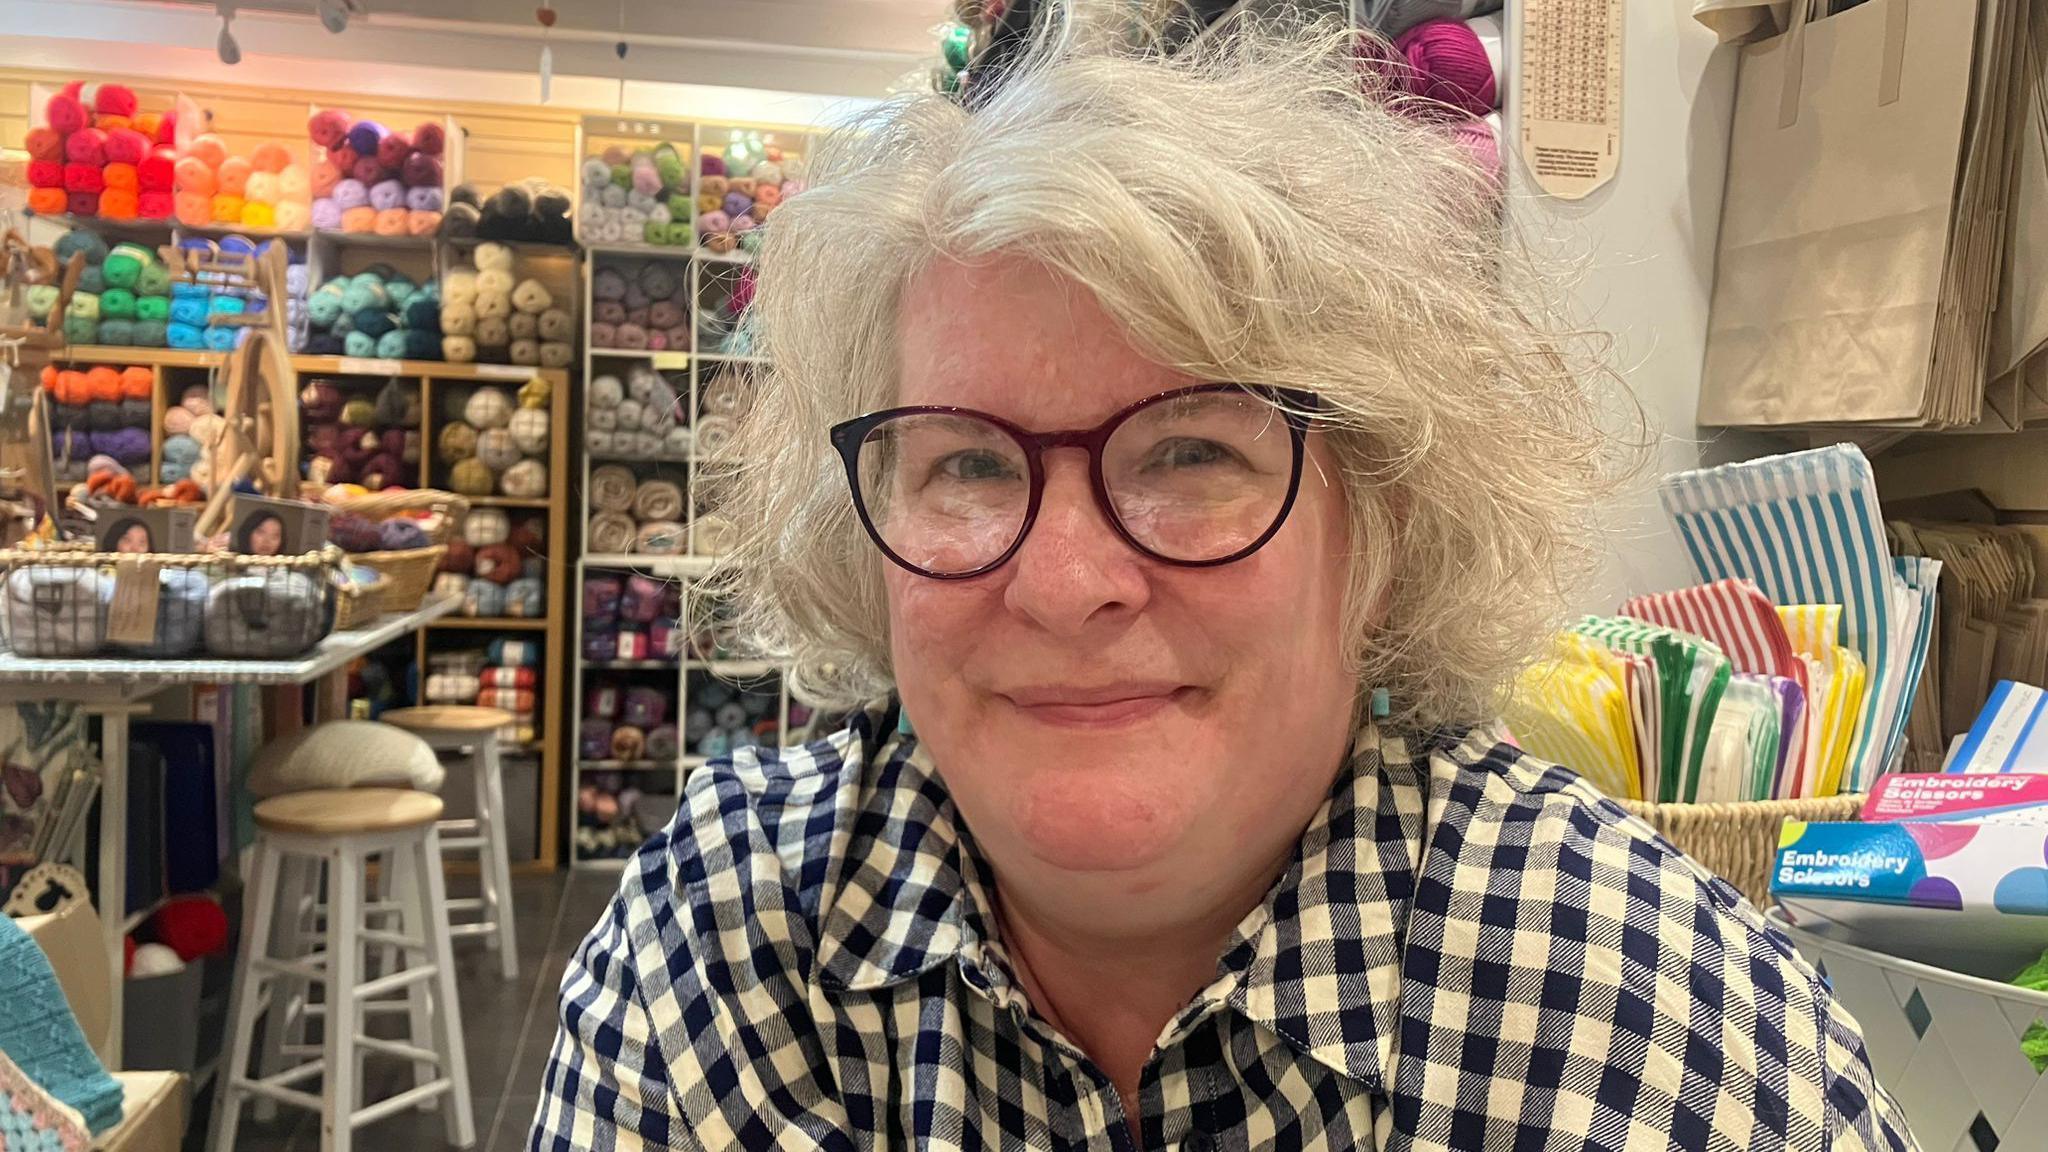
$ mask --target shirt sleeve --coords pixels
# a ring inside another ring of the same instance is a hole
[[[1830,993],[1821,992],[1819,1001],[1828,1075],[1827,1103],[1830,1134],[1829,1152],[1919,1152],[1900,1105],[1877,1083],[1858,1024],[1841,1009]]]
[[[669,1071],[654,1039],[653,1024],[632,965],[633,954],[628,927],[632,895],[623,891],[571,960],[559,991],[560,1028],[548,1061],[528,1147],[529,1152],[639,1152],[643,1149],[678,1149],[702,1152],[678,1111]]]

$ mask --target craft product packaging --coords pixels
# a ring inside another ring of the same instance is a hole
[[[1944,767],[1944,772],[1960,774],[2048,773],[2048,723],[2048,693],[2034,686],[2001,680]]]
[[[1795,4],[1791,31],[1742,49],[1698,419],[1702,425],[1751,426],[1851,423],[1909,427],[1962,425],[1977,421],[2011,162],[2011,83],[2020,44],[2020,0],[1871,0],[1831,15],[1805,20],[1808,5]]]
[[[1869,793],[1860,816],[1866,822],[1903,821],[1967,822],[2048,826],[2048,775],[2028,774],[1969,775],[1911,773],[1882,776]]]
[[[1893,954],[1962,970],[2011,971],[2039,956],[2048,939],[2048,827],[1980,823],[1810,823],[1786,821],[1771,880],[1771,894],[1793,923]]]

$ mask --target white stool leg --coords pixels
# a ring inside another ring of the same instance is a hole
[[[401,886],[395,874],[400,862],[406,853],[402,850],[384,852],[380,859],[379,879],[374,893],[369,896],[370,903],[399,904],[401,911],[395,916],[384,912],[374,917],[379,923],[365,925],[369,927],[390,927],[385,918],[402,921]],[[400,966],[400,950],[394,945],[386,944],[380,947],[376,976],[382,977],[396,972]]]
[[[413,859],[417,850],[409,846],[388,853],[389,879],[385,891],[401,905],[401,917],[396,931],[426,943],[432,931],[422,897],[422,885],[414,873]],[[408,1044],[432,1050],[432,993],[426,981],[411,984],[407,990],[409,1026]],[[414,1081],[416,1086],[430,1083],[439,1073],[434,1062],[415,1062]],[[428,962],[423,955],[418,957],[408,956],[404,962],[407,968]],[[435,1108],[435,1101],[429,1097],[417,1106],[421,1112]]]
[[[475,1144],[475,1128],[461,1016],[448,923],[438,832],[430,827],[416,846],[417,875],[425,912],[422,937],[427,949],[427,962],[435,966],[434,988],[435,1000],[431,1014],[432,1048],[440,1055],[442,1072],[450,1079],[450,1089],[443,1113],[448,1144],[462,1150]]]
[[[278,891],[272,936],[274,941],[268,955],[284,959],[297,959],[307,955],[307,933],[303,915],[306,872],[316,869],[303,859],[287,855],[277,855]],[[295,978],[276,975],[269,980],[268,1004],[263,1013],[263,1033],[257,1061],[257,1077],[266,1078],[285,1070],[284,1046],[297,1042],[289,1034],[295,1020],[303,1025],[303,992]],[[259,1095],[252,1106],[255,1119],[266,1123],[275,1118],[277,1102]]]
[[[480,830],[484,840],[479,858],[479,872],[489,877],[485,886],[487,911],[494,918],[495,934],[488,938],[500,953],[502,975],[507,980],[515,979],[519,970],[515,928],[501,765],[496,733],[490,733],[482,740],[477,759],[478,766]]]
[[[244,911],[244,931],[233,979],[227,1022],[226,1051],[216,1073],[215,1098],[207,1145],[211,1152],[233,1152],[239,1120],[240,1093],[236,1084],[247,1076],[261,1003],[261,979],[252,969],[253,960],[264,954],[269,942],[278,889],[278,856],[259,834],[252,857],[252,883],[247,890],[249,902]]]
[[[360,1022],[354,990],[360,981],[360,929],[363,855],[352,839],[343,838],[329,857],[325,1032],[321,1152],[350,1152],[358,1090],[355,1036]]]

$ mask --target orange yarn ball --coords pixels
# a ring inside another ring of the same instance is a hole
[[[120,372],[111,366],[101,365],[89,369],[85,375],[87,389],[90,400],[94,402],[118,402],[122,397],[122,384]]]
[[[155,379],[153,371],[149,368],[141,366],[130,366],[121,370],[121,394],[124,399],[149,399],[153,396]]]

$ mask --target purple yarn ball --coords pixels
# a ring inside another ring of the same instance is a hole
[[[406,519],[391,519],[383,522],[380,531],[380,540],[383,550],[391,551],[408,550],[428,547],[430,542],[424,530],[417,521]]]
[[[386,180],[375,184],[369,190],[369,201],[371,206],[380,212],[405,206],[405,187],[396,180]]]
[[[350,128],[346,138],[348,146],[360,157],[374,157],[385,137],[389,134],[389,130],[379,123],[367,120],[358,122]]]
[[[351,177],[367,185],[377,183],[383,176],[384,170],[373,155],[359,157],[350,170]]]
[[[150,435],[147,429],[130,427],[90,433],[90,442],[95,452],[111,456],[125,464],[131,465],[147,461],[151,456]]]
[[[341,228],[342,216],[342,208],[331,198],[321,198],[312,204],[311,220],[314,228],[321,231],[336,231]]]
[[[362,181],[351,178],[339,181],[333,190],[332,202],[339,212],[345,212],[354,208],[366,206],[369,202],[368,186]]]
[[[439,187],[422,186],[409,189],[406,195],[406,208],[418,212],[437,212],[442,210],[444,205],[444,195]]]
[[[736,192],[729,192],[725,198],[722,207],[725,214],[729,217],[735,217],[750,212],[753,203],[751,199],[743,194]]]

